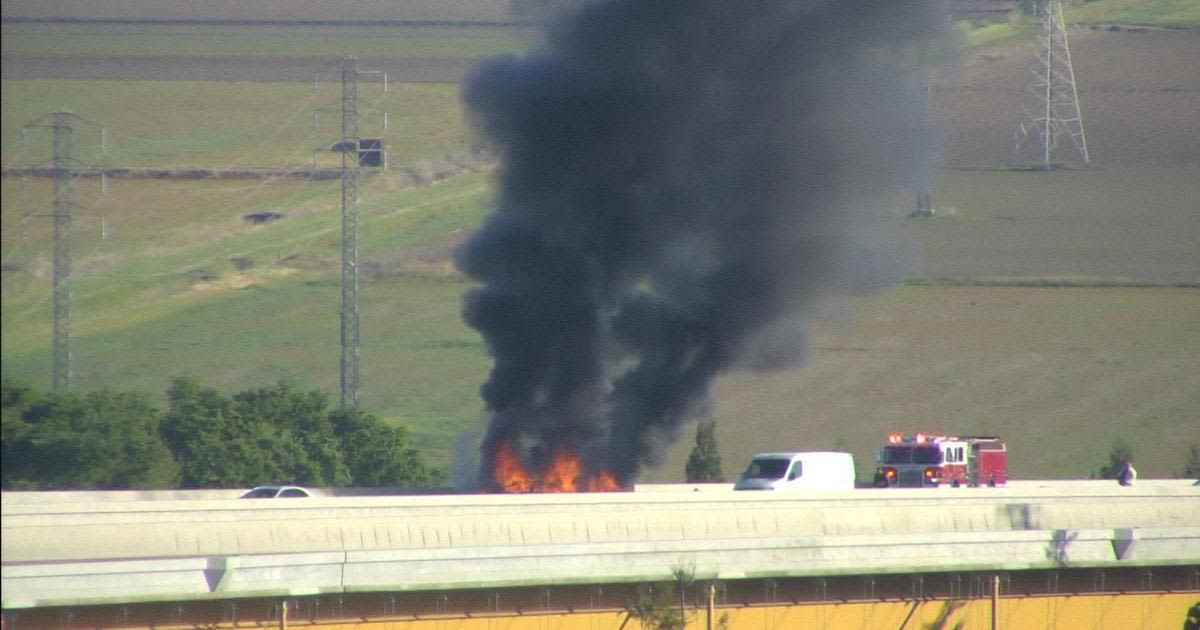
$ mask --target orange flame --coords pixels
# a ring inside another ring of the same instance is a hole
[[[524,469],[512,447],[508,442],[503,442],[495,454],[494,477],[503,492],[510,493],[518,493],[531,492],[534,484],[532,476]]]
[[[588,480],[587,491],[592,492],[608,492],[621,491],[626,490],[619,483],[614,476],[605,471]]]
[[[501,491],[506,493],[555,492],[607,492],[624,490],[613,475],[605,471],[589,478],[585,478],[579,456],[564,449],[559,448],[553,461],[540,476],[536,477],[523,467],[510,442],[502,442],[496,452],[494,462],[494,477]]]

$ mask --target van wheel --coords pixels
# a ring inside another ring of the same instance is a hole
[[[960,481],[958,480],[954,480],[951,485],[952,485],[952,487],[956,488],[960,487]]]

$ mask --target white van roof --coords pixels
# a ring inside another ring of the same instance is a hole
[[[836,451],[801,451],[797,452],[773,452],[761,453],[754,455],[753,459],[764,458],[786,458],[790,459],[799,456],[837,456],[835,457],[849,456],[849,453]]]

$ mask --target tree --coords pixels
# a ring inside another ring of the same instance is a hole
[[[338,409],[330,415],[333,431],[345,459],[353,485],[375,487],[429,485],[442,481],[444,477],[439,471],[427,465],[416,448],[412,444],[404,426],[388,426],[374,416],[362,412],[356,409]]]
[[[721,482],[725,481],[715,433],[715,420],[701,421],[697,426],[695,445],[690,454],[685,467],[686,480],[690,483],[713,482]]]
[[[672,567],[672,581],[645,585],[639,588],[637,598],[628,604],[629,615],[638,620],[641,625],[648,630],[683,630],[688,627],[687,600],[688,590],[696,586],[695,569],[694,565]],[[727,613],[715,621],[717,630],[728,630],[729,620]],[[704,588],[715,588],[715,583],[705,583]]]
[[[330,409],[327,397],[318,391],[302,392],[283,382],[272,387],[247,390],[228,398],[187,378],[176,379],[168,393],[169,407],[163,423],[164,436],[182,467],[181,483],[185,487],[242,487],[271,483],[291,483],[321,486],[398,486],[427,485],[441,480],[440,472],[426,464],[402,427],[388,426],[374,416],[352,409]]]
[[[642,626],[650,630],[683,630],[686,626],[686,620],[679,610],[674,607],[677,590],[675,582],[667,582],[659,584],[648,585],[639,589],[637,598],[629,604],[629,615],[638,620]]]
[[[5,488],[24,488],[29,478],[25,460],[30,448],[34,427],[22,417],[27,409],[41,399],[42,395],[27,385],[14,383],[5,378],[0,386],[0,484]]]
[[[12,385],[6,381],[4,385],[3,474],[3,487],[55,489],[109,489],[171,487],[178,479],[178,468],[159,435],[160,415],[143,394],[100,390],[86,394],[62,393],[41,394],[26,386]]]
[[[284,382],[272,387],[245,391],[228,398],[213,389],[200,386],[191,379],[176,378],[168,392],[168,409],[163,424],[164,437],[182,468],[182,487],[242,487],[270,483],[293,483],[307,485],[346,485],[350,480],[328,420],[327,398],[318,392],[297,392]]]
[[[1200,602],[1198,602],[1190,608],[1187,613],[1187,617],[1183,626],[1183,630],[1200,630]]]
[[[227,487],[245,486],[245,478],[252,476],[245,471],[245,460],[251,455],[246,452],[248,436],[233,416],[232,403],[213,389],[202,387],[190,378],[175,378],[167,393],[168,407],[163,419],[162,432],[165,440],[181,467],[180,486],[188,488]]]
[[[1117,479],[1124,467],[1125,462],[1132,462],[1133,458],[1133,454],[1132,447],[1119,437],[1112,445],[1109,455],[1109,461],[1099,469],[1095,475],[1096,478],[1105,479]]]
[[[284,381],[272,387],[245,391],[233,396],[233,407],[236,416],[258,425],[257,429],[273,436],[272,446],[276,459],[287,475],[297,483],[313,485],[342,486],[349,485],[351,479],[331,423],[328,397],[317,390],[306,392],[297,391]]]
[[[1183,478],[1191,478],[1200,480],[1200,446],[1194,445],[1190,448],[1188,460],[1185,464],[1183,472]]]
[[[292,483],[321,486],[372,485],[398,486],[431,484],[442,480],[440,472],[426,464],[403,427],[391,427],[375,417],[356,410],[329,409],[328,397],[318,391],[302,392],[285,383],[226,396],[187,378],[176,378],[167,393],[168,409],[160,414],[142,394],[104,390],[88,393],[42,393],[28,386],[4,380],[0,396],[0,456],[0,483],[6,488],[184,488],[241,487],[271,483]]]

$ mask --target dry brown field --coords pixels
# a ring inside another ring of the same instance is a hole
[[[796,372],[732,374],[720,380],[716,392],[717,432],[727,475],[736,475],[750,455],[767,450],[829,448],[852,451],[865,474],[883,437],[890,431],[932,430],[1000,434],[1010,443],[1014,477],[1086,477],[1107,462],[1108,448],[1118,439],[1132,446],[1143,475],[1169,478],[1181,474],[1189,447],[1200,444],[1200,72],[1180,59],[1200,59],[1200,30],[1071,29],[1070,40],[1091,164],[1046,171],[1013,169],[1012,137],[1032,103],[1026,88],[1035,50],[1031,42],[1008,42],[965,53],[957,66],[939,75],[931,93],[941,132],[941,164],[933,188],[935,217],[902,222],[920,251],[915,274],[936,286],[908,286],[886,296],[846,302],[822,315],[815,327],[810,360]],[[685,436],[656,477],[666,481],[682,470],[691,446]]]
[[[1118,439],[1132,446],[1142,474],[1167,478],[1181,474],[1189,447],[1200,444],[1200,73],[1183,59],[1200,59],[1200,30],[1072,29],[1069,37],[1092,164],[1047,171],[1013,169],[1012,136],[1032,103],[1026,88],[1036,48],[1029,42],[1008,42],[965,53],[957,66],[939,75],[931,93],[941,132],[941,164],[934,181],[934,218],[904,220],[904,229],[919,244],[916,276],[938,286],[908,286],[883,297],[848,302],[827,312],[815,326],[809,362],[797,372],[734,374],[721,379],[716,392],[717,432],[727,475],[735,475],[754,452],[785,449],[832,448],[852,451],[865,474],[883,437],[890,431],[934,430],[999,434],[1009,442],[1014,477],[1086,477],[1107,462],[1108,448]],[[686,439],[671,452],[660,476],[665,481],[684,466],[690,447]]]
[[[1086,478],[1106,462],[1111,444],[1119,438],[1133,447],[1140,473],[1149,477],[1173,477],[1181,473],[1189,446],[1200,439],[1197,411],[1200,407],[1200,317],[1200,291],[1139,288],[1042,288],[982,286],[908,287],[882,297],[849,301],[825,312],[814,327],[810,358],[800,370],[770,373],[738,372],[720,379],[715,394],[718,439],[726,475],[736,475],[755,452],[801,449],[833,449],[853,452],[861,476],[870,474],[873,457],[888,432],[926,430],[1002,436],[1009,444],[1011,473],[1017,478]],[[655,480],[677,480],[691,448],[686,438],[674,448]]]
[[[1125,29],[1069,28],[1069,42],[1089,150],[1093,164],[1099,167],[1156,164],[1200,164],[1200,144],[1195,131],[1200,122],[1196,107],[1200,92],[1200,72],[1186,60],[1200,59],[1200,29]],[[939,120],[943,125],[943,162],[949,168],[1004,167],[1012,163],[1013,134],[1036,106],[1027,89],[1037,51],[1034,41],[1008,41],[965,53],[957,67],[938,74],[933,86],[933,100]]]

